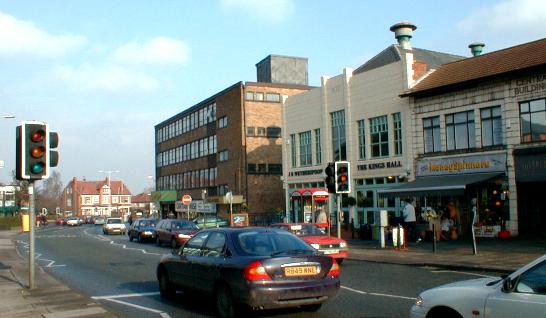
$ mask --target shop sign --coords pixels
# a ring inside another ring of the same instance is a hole
[[[488,155],[476,155],[468,156],[421,160],[417,162],[417,176],[427,176],[448,175],[468,173],[501,172],[506,172],[506,154],[490,154]]]
[[[398,160],[396,161],[382,162],[366,164],[357,165],[357,169],[360,171],[370,170],[383,169],[398,168],[402,167],[402,162]]]
[[[168,202],[175,202],[177,198],[177,192],[175,191],[155,191],[151,192],[151,201]]]
[[[216,204],[206,203],[205,203],[201,200],[194,200],[188,205],[185,204],[181,201],[176,201],[175,204],[175,211],[178,212],[185,212],[183,213],[191,212],[212,213],[216,213]]]
[[[531,93],[539,91],[546,91],[546,73],[542,74],[537,74],[523,78],[515,80],[515,84],[513,90],[515,96],[523,94]]]
[[[532,155],[519,155],[515,156],[515,163],[516,181],[521,182],[531,182],[546,181],[546,154],[534,154]]]
[[[314,170],[293,171],[290,171],[288,174],[289,177],[298,176],[316,175],[320,175],[324,172],[323,171],[322,169],[316,169]]]

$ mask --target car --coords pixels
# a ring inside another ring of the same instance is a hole
[[[96,225],[104,225],[105,223],[105,218],[101,216],[96,216],[98,217],[94,217],[94,222],[92,222]]]
[[[57,225],[66,225],[66,219],[62,218],[58,218],[55,223]]]
[[[343,260],[348,256],[348,246],[346,241],[340,238],[329,236],[324,229],[312,223],[279,223],[270,226],[273,227],[283,229],[291,232],[297,235],[314,248],[336,259],[338,264],[342,264]]]
[[[107,235],[112,234],[118,234],[125,235],[127,230],[126,227],[121,218],[107,218],[104,225],[103,226],[103,234]]]
[[[204,228],[217,227],[224,227],[229,226],[228,220],[225,219],[214,215],[207,215],[205,216],[201,216],[194,219],[193,220],[194,223],[202,229]]]
[[[193,291],[213,297],[214,304],[220,317],[243,317],[248,315],[240,313],[250,309],[259,310],[292,307],[299,307],[308,311],[318,311],[323,303],[334,298],[340,287],[340,268],[335,259],[324,255],[315,250],[294,234],[280,229],[260,227],[224,227],[204,229],[200,231],[178,250],[162,257],[156,271],[161,296],[172,300],[177,290]]]
[[[546,254],[508,275],[500,278],[483,278],[461,281],[429,289],[420,294],[410,311],[410,316],[414,318],[425,317],[429,318],[440,317],[481,317],[485,318],[524,317],[528,318],[545,317],[546,311]]]
[[[153,240],[155,237],[155,228],[157,220],[152,219],[137,218],[133,222],[129,228],[128,231],[129,240],[132,241],[136,238],[138,242],[142,243],[146,240]]]
[[[79,218],[75,217],[71,217],[67,219],[66,224],[66,225],[73,226],[80,226],[81,224],[79,220],[80,220]]]
[[[192,222],[188,220],[176,219],[163,219],[156,225],[155,240],[157,245],[160,246],[164,243],[168,243],[173,249],[183,244],[195,234],[199,231],[199,227]]]

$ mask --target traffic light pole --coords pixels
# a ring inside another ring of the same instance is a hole
[[[31,290],[36,288],[35,279],[35,227],[36,223],[35,208],[34,183],[35,182],[30,180],[28,189],[29,199],[29,223],[30,221],[29,228],[29,289]]]
[[[340,215],[341,215],[341,194],[339,194],[335,197],[337,197],[337,237],[340,238],[341,238],[341,225],[340,223],[341,219]]]

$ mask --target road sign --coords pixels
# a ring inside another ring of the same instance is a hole
[[[190,205],[192,201],[192,197],[189,195],[183,195],[182,199],[182,203],[185,205]]]

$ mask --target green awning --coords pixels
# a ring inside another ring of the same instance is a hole
[[[494,173],[481,173],[454,175],[434,176],[418,177],[413,181],[392,188],[379,190],[376,192],[383,197],[411,197],[415,196],[462,195],[467,187],[467,186],[478,183],[484,182],[504,174],[503,172],[496,172]]]

